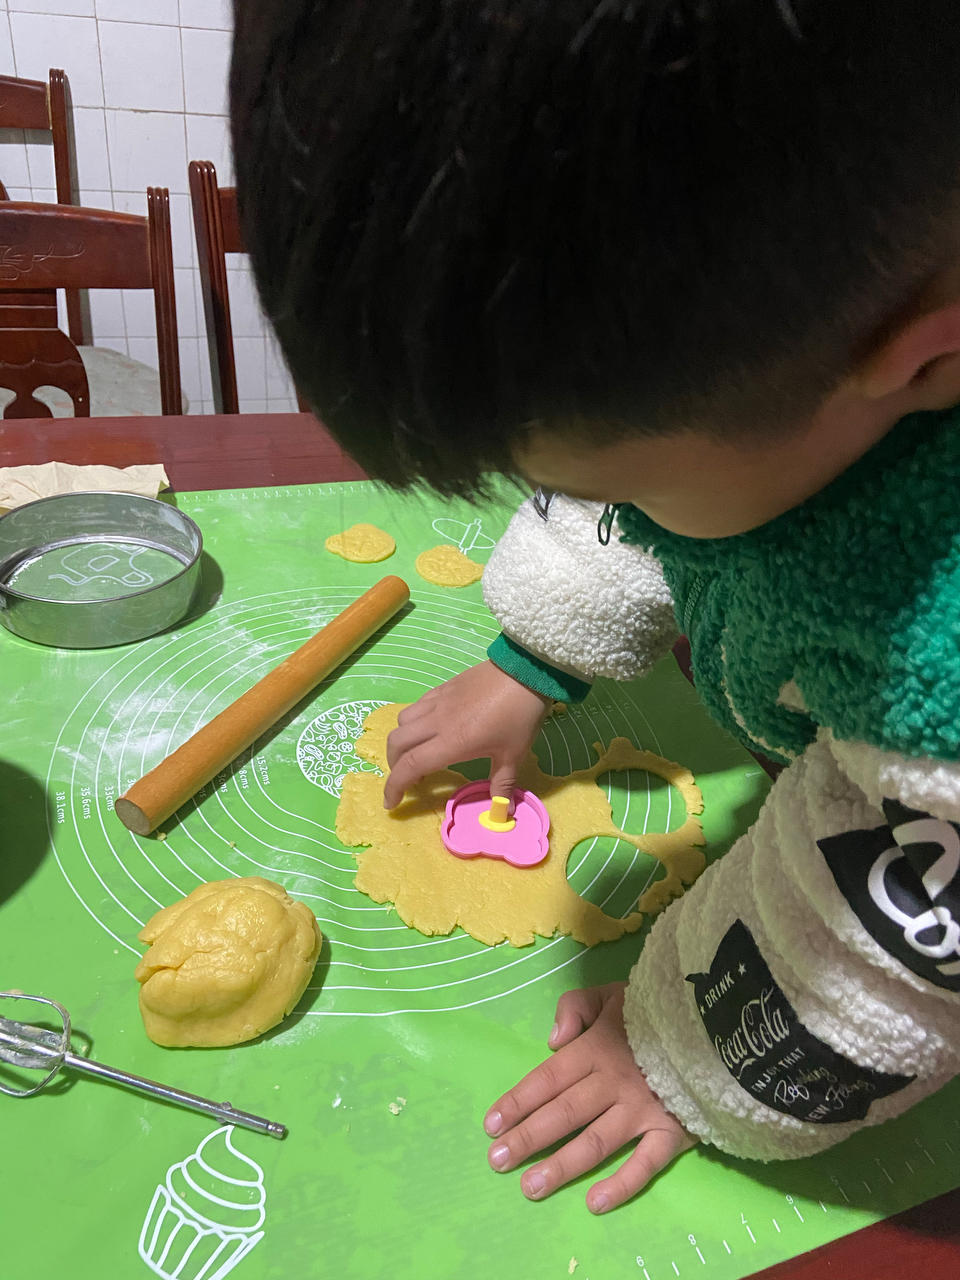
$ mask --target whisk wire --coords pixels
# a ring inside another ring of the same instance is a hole
[[[48,1073],[36,1085],[26,1088],[12,1087],[0,1080],[0,1091],[9,1096],[26,1097],[36,1094],[48,1084],[62,1067],[71,1041],[71,1020],[68,1012],[61,1004],[45,997],[18,994],[12,998],[43,1004],[55,1010],[61,1020],[61,1028],[59,1032],[47,1028],[0,1017],[0,1060],[21,1069],[44,1070]],[[7,998],[14,993],[0,993]]]

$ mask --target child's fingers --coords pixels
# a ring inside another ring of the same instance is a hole
[[[624,1107],[614,1106],[598,1115],[588,1127],[541,1163],[525,1171],[521,1179],[522,1192],[530,1199],[542,1199],[566,1184],[602,1163],[636,1135],[636,1128],[632,1127]]]
[[[387,756],[388,766],[392,770],[404,754],[433,736],[435,732],[433,718],[423,717],[412,722],[399,727],[391,732],[387,739]]]
[[[501,1172],[506,1172],[592,1122],[609,1107],[609,1099],[593,1075],[580,1080],[562,1093],[534,1111],[495,1142],[488,1152],[488,1160],[493,1168]]]
[[[397,719],[398,725],[402,727],[412,723],[421,717],[425,712],[429,712],[439,693],[439,688],[434,688],[429,690],[414,702],[403,708],[399,713]]]
[[[492,1137],[505,1133],[535,1111],[582,1080],[591,1071],[589,1058],[572,1050],[546,1060],[528,1074],[514,1087],[494,1102],[484,1119],[485,1132]]]
[[[603,1008],[605,988],[595,987],[568,991],[563,994],[558,1001],[553,1027],[548,1037],[548,1045],[555,1050],[570,1042],[595,1021]]]
[[[431,773],[445,767],[450,763],[452,756],[449,744],[443,738],[433,737],[410,748],[397,760],[384,785],[384,809],[392,809],[401,801],[406,790]]]
[[[656,1129],[646,1133],[632,1153],[611,1176],[594,1184],[587,1193],[586,1202],[591,1212],[602,1213],[621,1205],[642,1190],[653,1177],[669,1165],[677,1155],[693,1146],[695,1142],[684,1133],[672,1130]]]

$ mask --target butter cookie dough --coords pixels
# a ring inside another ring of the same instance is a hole
[[[448,544],[443,544],[423,552],[416,558],[415,567],[419,575],[432,584],[449,587],[464,587],[479,580],[483,574],[484,566],[472,560],[455,547]]]
[[[147,1035],[157,1044],[170,1047],[223,1047],[251,1040],[278,1024],[296,1005],[310,980],[320,951],[321,935],[315,916],[306,905],[291,898],[281,886],[257,876],[203,883],[182,899],[154,914],[138,936],[150,946],[134,972],[140,985],[139,1006]]]
[[[340,533],[329,536],[324,542],[327,550],[349,561],[357,563],[373,563],[382,561],[393,555],[396,549],[396,542],[389,534],[371,523],[358,523]]]
[[[518,947],[532,944],[536,938],[565,934],[588,946],[639,930],[647,915],[659,911],[696,879],[705,866],[701,792],[688,768],[633,746],[626,738],[614,738],[604,750],[596,743],[597,761],[587,768],[563,777],[544,774],[531,751],[518,771],[517,786],[532,790],[546,806],[551,821],[549,854],[541,864],[526,869],[485,857],[463,859],[452,856],[444,847],[439,832],[447,799],[468,780],[453,769],[435,772],[411,790],[395,810],[382,809],[382,778],[370,773],[352,773],[345,776],[336,821],[336,834],[345,844],[358,846],[356,887],[377,903],[392,902],[404,922],[427,936],[448,934],[458,925],[482,944],[495,945],[505,940]],[[569,852],[582,840],[595,836],[616,837],[659,859],[666,873],[642,893],[633,911],[623,918],[613,917],[577,894],[565,877]],[[606,772],[646,769],[677,789],[686,807],[685,820],[676,830],[635,835],[621,831],[613,821],[610,802],[596,780]],[[387,772],[386,740],[396,723],[400,705],[390,703],[371,712],[355,748],[358,756]]]

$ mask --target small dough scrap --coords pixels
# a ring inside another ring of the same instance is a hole
[[[459,588],[472,584],[480,579],[484,570],[484,566],[472,560],[457,548],[449,544],[443,544],[421,553],[416,559],[415,567],[419,575],[427,581],[436,585]]]
[[[448,798],[468,780],[453,769],[436,772],[411,789],[396,810],[382,809],[382,778],[370,773],[352,773],[345,776],[335,826],[340,841],[358,847],[356,887],[377,903],[392,902],[404,922],[426,935],[446,935],[458,925],[482,944],[495,945],[505,940],[517,947],[532,944],[536,938],[565,934],[588,946],[639,930],[647,915],[660,910],[697,878],[705,866],[703,827],[696,816],[703,811],[702,794],[690,770],[616,737],[605,750],[594,744],[598,759],[589,767],[564,777],[544,774],[531,751],[518,769],[517,786],[532,790],[544,804],[551,818],[550,850],[545,860],[532,868],[517,868],[504,861],[487,858],[459,859],[447,853],[439,830]],[[577,894],[566,878],[567,857],[578,843],[595,835],[621,839],[663,862],[666,874],[647,888],[630,914],[615,918]],[[610,802],[596,780],[606,772],[647,769],[677,789],[687,809],[684,823],[672,832],[635,835],[621,831],[613,822]],[[387,772],[386,741],[402,706],[388,703],[369,714],[355,749],[358,756]]]
[[[158,1045],[208,1047],[234,1045],[253,1039],[277,1024],[294,1008],[306,988],[319,955],[321,935],[315,916],[306,905],[291,898],[280,885],[255,875],[205,883],[180,900],[154,914],[139,934],[140,940],[151,945],[134,972],[140,986],[139,1005],[147,1035]]]
[[[329,536],[324,542],[327,550],[349,561],[359,563],[375,563],[389,558],[396,551],[396,542],[390,535],[373,524],[365,523],[358,523],[340,533]]]

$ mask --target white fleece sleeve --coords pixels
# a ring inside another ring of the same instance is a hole
[[[960,1071],[960,811],[936,818],[908,807],[916,788],[899,798],[888,789],[904,772],[888,761],[880,794],[882,752],[876,752],[869,788],[849,775],[851,748],[826,733],[778,778],[753,828],[656,922],[630,976],[625,1003],[625,1026],[636,1060],[665,1106],[695,1135],[737,1156],[767,1160],[806,1156],[829,1147],[853,1132],[900,1114]],[[852,752],[862,776],[866,773],[865,748]]]
[[[542,661],[589,682],[599,675],[625,681],[643,673],[668,651],[677,636],[671,596],[658,561],[640,547],[621,543],[615,521],[606,547],[598,540],[597,525],[604,506],[555,494],[543,519],[529,500],[521,506],[491,556],[483,576],[484,599],[506,635]]]

